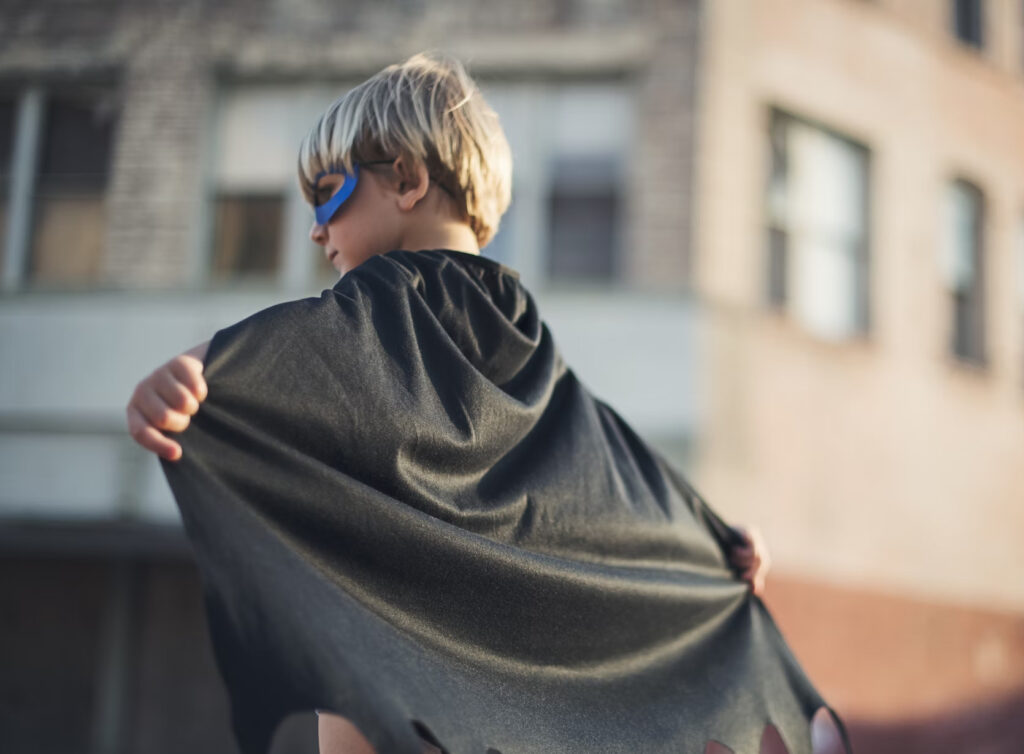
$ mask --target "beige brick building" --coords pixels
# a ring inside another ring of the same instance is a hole
[[[767,0],[705,4],[699,113],[694,285],[700,302],[700,428],[695,477],[730,518],[761,524],[776,561],[767,600],[831,698],[852,717],[875,720],[946,714],[985,699],[1024,699],[1024,185],[1024,4],[1012,0],[984,2]],[[963,741],[947,751],[982,751]]]

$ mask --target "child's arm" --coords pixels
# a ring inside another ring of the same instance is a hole
[[[161,429],[181,432],[189,425],[191,415],[197,413],[200,402],[207,397],[207,386],[203,375],[204,359],[210,342],[206,341],[173,358],[155,370],[137,385],[126,408],[127,423],[132,438],[143,447],[168,460],[175,461],[181,458],[181,446],[161,433]]]

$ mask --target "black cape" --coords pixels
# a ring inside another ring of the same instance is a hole
[[[184,451],[179,462],[161,461],[197,560],[215,658],[230,696],[233,730],[243,754],[266,754],[279,721],[292,712],[321,708],[349,717],[382,754],[420,754],[422,736],[454,754],[701,753],[713,739],[741,754],[756,754],[765,723],[776,725],[791,754],[811,754],[809,720],[825,702],[800,667],[763,604],[728,565],[724,549],[739,540],[680,473],[589,390],[566,364],[532,297],[513,269],[486,257],[451,250],[394,251],[363,262],[319,296],[274,305],[215,333],[203,364],[209,395],[178,440]],[[829,706],[848,750],[845,726]]]

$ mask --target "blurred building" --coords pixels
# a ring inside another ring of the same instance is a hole
[[[694,153],[693,135],[699,5],[694,2],[395,2],[292,0],[181,3],[43,0],[0,8],[0,237],[3,246],[0,322],[0,588],[5,606],[0,631],[0,749],[14,752],[223,752],[232,750],[225,699],[211,657],[198,583],[174,504],[156,459],[127,436],[124,408],[135,385],[155,367],[235,321],[279,301],[317,295],[338,277],[308,236],[313,217],[297,189],[295,169],[299,141],[321,112],[352,84],[414,52],[439,46],[465,60],[504,122],[515,156],[514,199],[498,236],[484,252],[519,269],[568,359],[585,383],[682,464],[694,429],[688,281]],[[294,726],[295,745],[312,751],[316,725],[311,714]]]
[[[777,570],[766,594],[783,630],[831,700],[852,719],[873,721],[860,738],[867,751],[1018,752],[1024,739],[1024,313],[1024,3],[1014,0],[983,2],[770,0],[705,3],[700,78],[694,284],[699,300],[701,442],[693,473],[708,499],[728,508],[731,519],[759,523],[772,549]],[[888,744],[871,728],[892,724]]]
[[[502,118],[515,154],[514,199],[498,236],[484,252],[519,269],[568,359],[585,383],[682,465],[708,501],[729,521],[761,526],[775,559],[766,600],[805,667],[870,751],[972,751],[948,746],[978,718],[950,718],[947,711],[969,701],[1010,699],[1024,684],[1024,549],[1014,540],[1024,528],[1024,137],[1024,3],[1019,0],[720,0],[417,1],[242,0],[180,3],[42,0],[0,7],[0,533],[0,738],[4,752],[232,752],[226,702],[210,654],[198,581],[159,463],[127,437],[123,409],[137,381],[162,362],[263,306],[319,293],[337,278],[307,234],[313,217],[296,188],[297,143],[318,115],[347,87],[413,52],[437,46],[463,58]],[[279,751],[313,750],[312,715],[281,731]],[[907,718],[916,715],[945,736],[930,744]],[[988,728],[1005,736],[1007,714],[995,706]]]

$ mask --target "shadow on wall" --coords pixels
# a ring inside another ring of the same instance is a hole
[[[1020,754],[1024,749],[1024,686],[1006,695],[981,703],[955,709],[939,715],[882,723],[853,719],[846,720],[855,754]]]

